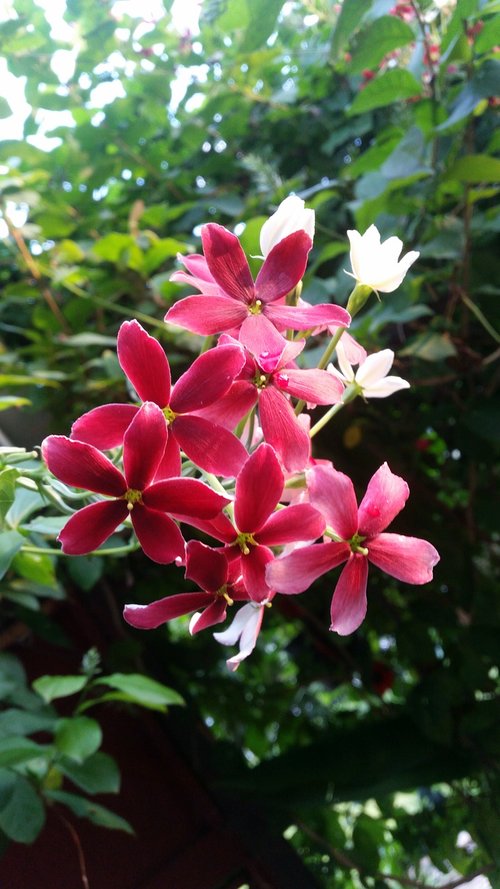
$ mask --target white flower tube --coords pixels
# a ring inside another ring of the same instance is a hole
[[[410,251],[399,259],[403,246],[402,240],[394,236],[381,243],[379,230],[372,224],[362,236],[357,230],[349,230],[347,234],[350,242],[350,259],[353,272],[345,272],[355,279],[357,284],[367,286],[376,292],[392,292],[400,286],[410,266],[420,255],[418,251]]]
[[[275,213],[266,220],[261,229],[260,236],[260,246],[264,259],[276,245],[287,236],[297,231],[304,230],[313,241],[315,226],[315,215],[314,210],[305,208],[304,200],[295,195],[289,195],[279,206]]]

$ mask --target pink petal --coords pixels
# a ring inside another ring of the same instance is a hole
[[[205,607],[213,598],[204,592],[196,592],[171,595],[146,605],[132,604],[124,605],[123,618],[132,626],[139,629],[153,629],[170,620]]]
[[[266,444],[261,444],[247,460],[237,476],[235,490],[235,519],[236,525],[240,532],[247,533],[257,532],[264,524],[279,502],[284,487],[284,476],[273,448]]]
[[[214,625],[223,621],[226,617],[227,601],[222,597],[218,597],[209,604],[199,616],[194,615],[190,623],[189,630],[192,635],[196,634],[206,628]]]
[[[155,481],[173,477],[179,477],[181,474],[181,458],[179,446],[173,434],[168,434],[166,446],[155,476]]]
[[[201,409],[221,398],[229,389],[234,379],[240,372],[245,362],[245,355],[242,347],[238,345],[223,345],[201,354],[175,384],[170,401],[170,406],[175,413],[186,413]]]
[[[256,296],[265,304],[280,299],[292,291],[303,276],[306,268],[308,255],[312,245],[312,240],[305,231],[299,230],[287,236],[276,245],[267,256],[260,270],[255,283]]]
[[[275,559],[272,551],[266,547],[260,546],[250,546],[248,554],[242,554],[241,559],[241,567],[243,583],[249,596],[253,601],[260,602],[269,597],[271,590],[266,581],[266,566]]]
[[[249,305],[254,297],[254,284],[245,254],[237,237],[222,226],[212,223],[202,227],[202,240],[204,253],[208,267],[214,279],[224,291],[234,299]]]
[[[338,536],[345,540],[350,540],[357,531],[358,527],[358,513],[356,497],[352,481],[344,474],[335,470],[331,465],[316,465],[307,472],[307,484],[309,492],[310,501],[325,517],[327,523]]]
[[[41,447],[43,459],[54,476],[68,485],[107,495],[120,497],[126,492],[127,486],[124,476],[105,455],[91,445],[62,436],[51,435],[44,440]]]
[[[299,421],[285,395],[279,390],[272,386],[268,386],[261,391],[259,399],[259,413],[260,421],[265,440],[275,449],[286,469],[291,472],[303,470],[309,461],[311,446],[309,436]]]
[[[184,560],[184,540],[176,523],[168,516],[163,513],[136,503],[131,512],[131,518],[135,533],[144,552],[153,561],[163,564],[169,564],[178,558]]]
[[[237,533],[233,526],[224,513],[221,513],[213,519],[201,519],[191,516],[185,516],[181,514],[176,514],[177,520],[188,524],[198,529],[217,540],[225,543],[224,552],[229,560],[239,557],[240,552],[239,547],[232,546],[236,540]]]
[[[112,449],[122,444],[125,432],[139,410],[137,406],[129,404],[106,404],[98,407],[84,414],[75,421],[72,427],[70,438],[88,443],[101,450]]]
[[[169,364],[165,353],[159,342],[148,334],[137,320],[126,321],[121,325],[117,339],[117,352],[120,365],[122,369],[142,401],[153,401],[162,408],[168,405],[170,397],[171,379]]]
[[[199,278],[206,282],[213,282],[213,278],[208,268],[206,260],[204,256],[200,254],[193,254],[184,256],[179,253],[178,258],[188,270],[190,274]]]
[[[319,405],[328,405],[338,403],[342,398],[344,387],[340,381],[326,371],[318,369],[303,370],[292,368],[285,368],[276,372],[273,377],[273,381],[279,388],[295,397],[302,399],[310,404]]]
[[[290,554],[273,561],[266,571],[267,581],[271,588],[285,594],[294,594],[303,592],[320,576],[348,559],[350,554],[350,548],[344,543],[327,542],[297,548]]]
[[[400,477],[392,473],[385,462],[371,478],[364,497],[359,507],[358,522],[360,534],[367,537],[373,537],[377,535],[387,527],[398,513],[402,510],[409,495],[409,489],[407,483]]]
[[[258,543],[273,546],[278,546],[299,541],[313,541],[324,533],[326,523],[322,515],[309,504],[298,504],[287,507],[272,514],[264,526],[255,536]]]
[[[261,367],[265,368],[262,362],[274,357],[276,362],[272,368],[276,366],[286,346],[287,342],[272,323],[262,314],[248,316],[242,325],[239,334],[239,340],[255,357]],[[303,346],[298,348],[298,352],[302,351]]]
[[[231,477],[236,476],[247,457],[247,452],[240,440],[226,429],[200,416],[178,416],[173,422],[171,429],[182,449],[193,462],[203,470],[225,477]]]
[[[289,328],[295,330],[302,330],[313,329],[322,325],[349,326],[351,317],[342,307],[328,304],[322,304],[306,307],[298,307],[272,304],[265,306],[264,312],[271,322],[281,330]]]
[[[361,624],[366,614],[367,606],[366,591],[368,571],[368,562],[365,556],[353,554],[341,574],[334,591],[331,606],[331,623],[330,630],[335,631],[341,635],[347,635],[355,631]]]
[[[255,386],[251,383],[244,380],[237,380],[232,385],[228,392],[214,403],[201,411],[197,412],[197,415],[201,416],[229,430],[233,430],[237,424],[252,408],[256,403],[258,399],[258,392]]]
[[[180,300],[171,307],[165,316],[165,321],[204,336],[217,334],[224,331],[228,331],[239,327],[248,315],[248,311],[245,305],[229,298],[203,295],[199,296],[195,295]]]
[[[196,540],[190,540],[186,547],[186,569],[185,576],[195,582],[201,589],[212,592],[216,592],[227,582],[228,574],[228,560],[222,551],[211,548]]]
[[[154,402],[145,402],[140,409],[125,433],[123,449],[123,463],[125,476],[129,488],[142,491],[152,482],[160,465],[166,447],[168,432],[164,414]]]
[[[439,561],[440,557],[433,545],[423,539],[388,533],[383,533],[368,542],[368,560],[388,574],[407,583],[419,585],[429,582],[433,576],[433,568]]]
[[[148,508],[159,511],[205,519],[214,518],[230,501],[199,480],[190,478],[172,478],[155,482],[143,492],[143,502]]]
[[[127,506],[125,500],[115,500],[111,501],[101,501],[88,505],[72,515],[60,533],[58,539],[61,543],[63,552],[72,555],[81,555],[94,551],[104,543],[114,531],[120,523],[124,521],[128,515]]]

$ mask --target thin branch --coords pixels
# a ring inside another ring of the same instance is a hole
[[[85,858],[78,834],[74,827],[58,808],[56,805],[52,809],[67,829],[76,847],[77,852],[81,878],[83,889],[90,889],[90,886],[87,873]]]

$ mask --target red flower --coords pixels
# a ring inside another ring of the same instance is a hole
[[[364,497],[358,509],[353,485],[348,477],[329,466],[316,466],[307,472],[310,501],[323,515],[339,542],[322,543],[300,548],[273,563],[266,571],[267,582],[277,591],[288,594],[303,592],[318,576],[347,561],[334,591],[331,607],[331,629],[344,636],[357,629],[365,617],[367,605],[366,592],[369,561],[397,579],[414,584],[422,584],[431,580],[433,567],[439,560],[439,554],[429,542],[421,539],[383,532],[403,507],[409,494],[408,486],[403,479],[393,474],[386,463],[379,468],[370,481]]]
[[[167,513],[200,518],[214,518],[229,501],[201,482],[191,478],[172,478],[153,483],[165,450],[167,429],[162,412],[154,403],[146,402],[137,412],[123,436],[123,473],[103,454],[92,445],[60,436],[49,436],[42,444],[42,455],[50,471],[66,484],[114,498],[93,503],[76,512],[69,520],[59,535],[63,551],[72,555],[80,555],[97,549],[129,515],[135,532],[144,551],[152,560],[162,563],[169,563],[178,558],[184,559],[184,541],[177,525]]]

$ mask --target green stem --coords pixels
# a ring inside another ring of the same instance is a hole
[[[485,329],[497,343],[500,343],[500,335],[490,323],[475,303],[464,293],[461,293],[461,299],[473,313]]]
[[[339,402],[331,407],[317,422],[310,430],[310,437],[313,438],[330,420],[334,416],[344,407],[344,402]]]
[[[145,323],[159,328],[165,331],[165,323],[152,316],[134,309],[133,312],[129,309],[122,306],[116,305],[108,300],[87,292],[78,286],[67,282],[62,282],[62,286],[75,295],[92,302],[110,311],[129,318],[133,317]]]
[[[140,548],[139,542],[135,540],[130,543],[119,547],[113,547],[96,550],[84,554],[88,556],[97,556],[120,555],[135,551]],[[73,558],[72,554],[65,553],[61,550],[57,550],[47,547],[38,547],[30,544],[26,544],[21,547],[21,551],[33,554],[47,555]]]

